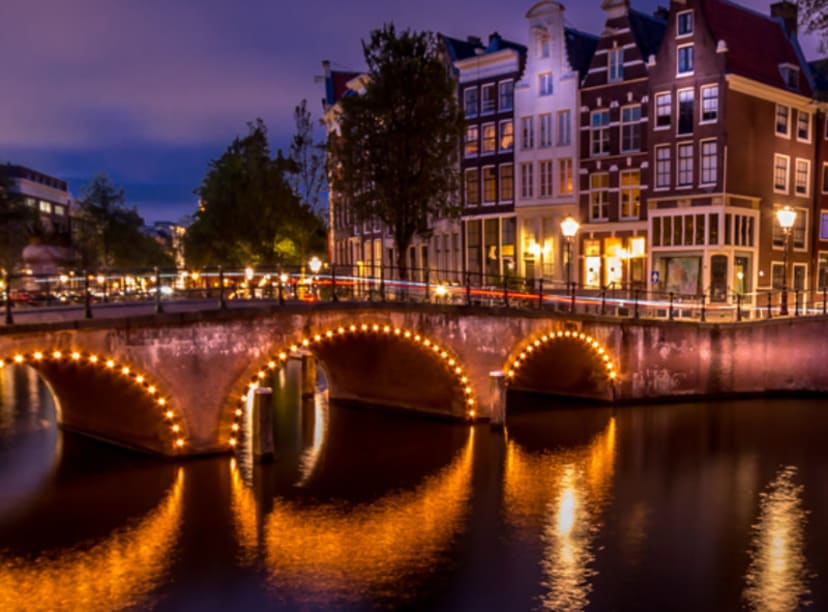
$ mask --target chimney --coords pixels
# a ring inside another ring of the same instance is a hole
[[[627,15],[629,10],[629,0],[603,0],[600,7],[605,11],[607,20],[615,19]]]
[[[796,4],[789,0],[782,0],[775,3],[770,6],[771,16],[775,18],[781,18],[784,23],[785,30],[789,37],[794,38],[798,35],[798,8]]]
[[[490,52],[499,50],[502,39],[501,35],[496,31],[489,35],[488,51]]]
[[[656,18],[666,21],[669,15],[669,11],[666,7],[659,5],[655,10],[653,14]]]
[[[467,38],[467,42],[472,45],[475,46],[482,46],[482,41],[480,37],[476,36],[468,36]]]

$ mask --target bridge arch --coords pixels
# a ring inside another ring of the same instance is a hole
[[[13,352],[0,357],[0,368],[25,365],[34,368],[43,378],[53,395],[59,424],[82,433],[142,450],[167,455],[183,451],[187,442],[186,423],[174,406],[170,394],[165,392],[144,373],[126,363],[109,356],[76,348],[72,350],[45,349],[23,352]],[[111,410],[112,404],[124,408],[118,411]],[[125,410],[132,407],[136,410]]]
[[[396,343],[416,351],[421,356],[436,364],[451,378],[455,396],[462,402],[462,417],[473,421],[477,416],[475,393],[465,369],[456,355],[446,347],[427,336],[416,331],[384,323],[359,321],[343,324],[300,336],[296,340],[273,353],[268,360],[262,363],[244,386],[237,391],[227,439],[230,446],[235,447],[238,443],[243,424],[243,418],[250,393],[260,386],[263,381],[283,367],[289,358],[305,350],[325,355],[325,348],[341,341],[354,341],[361,337]],[[337,367],[336,363],[323,361],[329,371]],[[336,380],[332,390],[336,394]]]
[[[511,353],[504,368],[509,387],[518,390],[599,400],[613,400],[615,395],[615,382],[618,376],[616,363],[607,347],[590,334],[575,330],[557,329],[533,336]],[[549,376],[552,372],[558,376]]]

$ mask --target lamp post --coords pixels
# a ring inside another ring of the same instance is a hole
[[[318,296],[317,277],[321,269],[322,265],[322,261],[317,256],[313,256],[309,261],[309,267],[311,271],[312,275],[312,286],[314,289],[314,293]]]
[[[570,215],[565,218],[561,223],[562,232],[566,240],[566,247],[567,270],[566,277],[567,287],[569,287],[572,280],[572,240],[580,227],[578,222]]]
[[[776,211],[776,216],[784,235],[783,254],[783,281],[781,295],[780,315],[788,315],[787,294],[787,260],[791,231],[796,219],[797,213],[791,207],[786,205],[785,207]]]

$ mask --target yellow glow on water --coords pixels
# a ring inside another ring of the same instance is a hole
[[[589,604],[595,558],[594,540],[601,525],[600,514],[609,497],[616,456],[616,424],[613,416],[605,428],[585,446],[531,454],[510,438],[507,444],[505,479],[505,501],[507,520],[534,538],[539,528],[544,548],[542,564],[545,592],[541,598],[541,607],[551,610],[582,610]]]
[[[336,596],[360,600],[368,591],[393,593],[402,575],[427,571],[451,545],[451,540],[462,527],[468,511],[471,486],[474,430],[471,430],[466,445],[449,465],[412,490],[392,493],[370,503],[354,505],[330,504],[311,505],[275,498],[272,512],[264,519],[263,535],[264,557],[270,581],[275,588],[286,585],[291,589],[305,589],[322,603]],[[241,478],[237,474],[233,480],[233,515],[240,538],[248,551],[256,546],[256,510],[251,497],[242,492]]]
[[[760,496],[759,517],[752,527],[753,533],[750,554],[750,563],[745,579],[746,585],[742,595],[748,609],[773,611],[798,609],[805,604],[805,599],[809,593],[808,582],[809,571],[804,553],[807,513],[803,506],[803,486],[795,484],[796,468],[790,466],[780,469],[775,478]]]
[[[314,397],[314,407],[313,438],[310,447],[305,450],[300,459],[300,479],[296,486],[303,486],[311,477],[315,470],[327,439],[328,423],[328,414],[329,406],[327,392],[317,392]]]
[[[231,508],[234,519],[233,523],[237,539],[242,550],[244,559],[249,562],[255,559],[258,544],[257,507],[255,498],[251,489],[245,485],[243,478],[236,459],[232,458],[230,462],[231,474]]]
[[[0,571],[0,609],[6,612],[37,609],[48,610],[116,610],[139,605],[155,589],[169,570],[180,531],[182,515],[183,470],[179,469],[176,479],[159,505],[134,526],[115,531],[103,541],[87,546],[43,554],[35,560],[5,556]]]

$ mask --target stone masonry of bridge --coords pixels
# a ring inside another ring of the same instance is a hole
[[[268,368],[278,368],[295,348],[315,354],[327,375],[331,398],[352,399],[460,419],[488,418],[497,396],[490,373],[504,370],[515,389],[622,402],[779,391],[828,392],[828,318],[782,319],[725,324],[624,320],[529,310],[406,304],[318,304],[221,311],[216,310],[114,319],[22,325],[1,329],[0,354],[6,364],[25,363],[39,370],[57,398],[59,421],[64,427],[128,446],[168,456],[227,451],[244,423],[242,397]]]

